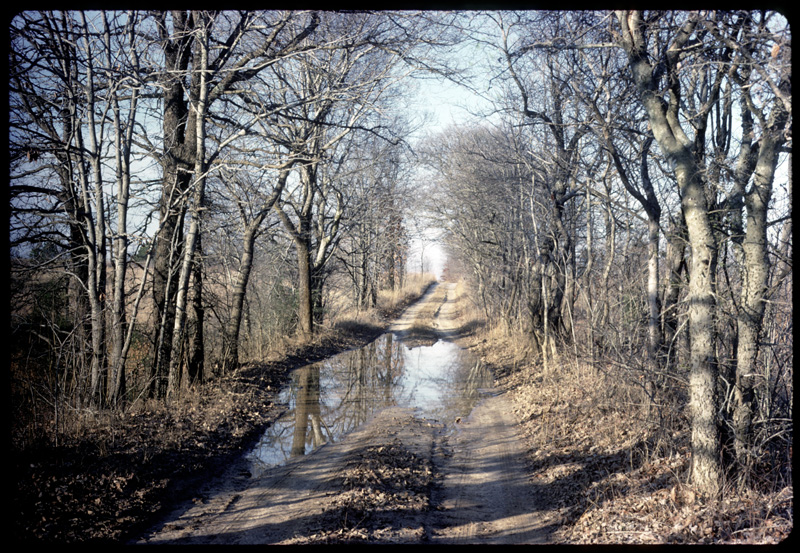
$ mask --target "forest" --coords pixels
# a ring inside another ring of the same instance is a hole
[[[127,416],[170,413],[202,390],[218,388],[243,368],[339,337],[372,334],[440,277],[463,286],[487,339],[513,345],[526,360],[551,375],[579,361],[617,385],[638,390],[631,410],[659,432],[666,453],[684,436],[691,454],[686,480],[701,497],[792,487],[793,391],[791,30],[787,18],[777,11],[200,11],[103,11],[22,11],[9,19],[9,326],[12,453],[22,458],[107,431]],[[476,99],[461,122],[433,126],[419,94],[446,81]],[[431,276],[419,244],[434,240],[446,254],[444,274]]]

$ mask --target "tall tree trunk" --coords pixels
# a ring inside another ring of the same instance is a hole
[[[752,444],[752,423],[754,408],[754,390],[758,373],[757,361],[759,350],[770,268],[768,256],[767,215],[772,192],[772,186],[779,153],[784,141],[784,126],[789,114],[778,108],[760,141],[758,160],[755,167],[752,186],[745,196],[747,219],[746,234],[742,246],[744,258],[740,307],[737,321],[738,327],[738,339],[733,421],[735,454],[740,467],[745,468],[751,466],[750,455]]]
[[[157,22],[164,55],[163,90],[163,114],[162,127],[164,139],[163,155],[161,159],[163,183],[161,197],[159,201],[160,225],[154,240],[153,265],[153,296],[156,309],[156,323],[153,330],[154,358],[150,377],[150,396],[162,397],[166,394],[167,372],[171,359],[172,334],[175,320],[175,298],[177,290],[177,279],[174,274],[174,260],[182,256],[183,232],[183,222],[185,211],[184,195],[192,180],[191,170],[194,166],[194,158],[196,151],[194,126],[185,95],[183,79],[189,66],[194,38],[194,21],[189,15],[176,10],[172,14],[173,34],[168,29],[166,12],[160,12]]]
[[[205,367],[204,314],[203,295],[203,260],[202,231],[197,236],[197,245],[193,263],[190,284],[191,293],[190,295],[187,316],[187,350],[187,374],[190,386],[194,386],[203,382]]]
[[[125,367],[127,351],[126,345],[126,304],[125,300],[128,252],[127,216],[130,191],[130,164],[131,146],[133,142],[133,132],[137,115],[138,89],[133,88],[130,93],[130,100],[127,121],[124,126],[124,133],[118,95],[115,93],[113,97],[113,111],[114,117],[117,191],[117,232],[114,240],[115,256],[112,315],[112,348],[110,361],[111,373],[111,388],[109,394],[111,403],[117,405],[124,396],[126,390]],[[112,46],[107,43],[106,50],[108,67],[112,67]],[[103,14],[104,25],[107,31],[107,21]],[[131,26],[130,34],[132,40],[133,30]]]
[[[82,203],[85,209],[82,230],[87,262],[87,274],[86,289],[89,302],[92,349],[90,371],[90,385],[88,401],[93,407],[102,405],[103,379],[106,370],[104,305],[105,301],[105,252],[100,243],[105,239],[97,234],[105,229],[96,222],[97,214],[92,221],[92,210],[100,208],[104,211],[102,199],[102,180],[96,181],[95,202],[91,201],[90,180],[99,178],[99,160],[92,160],[93,154],[85,147],[80,130],[76,134],[79,152],[87,152],[90,157],[89,164],[92,169],[92,177],[88,174],[85,159],[81,156],[76,164],[78,168],[78,177],[81,189]]]
[[[115,260],[113,282],[113,302],[111,310],[111,353],[109,362],[111,369],[111,388],[109,393],[111,404],[117,404],[125,392],[125,368],[124,349],[126,324],[125,281],[127,270],[127,250],[128,246],[127,231],[127,206],[129,186],[129,179],[121,174],[118,183],[118,196],[117,200],[118,224],[117,231],[114,241],[114,250]]]
[[[341,192],[334,191],[337,203],[336,211],[327,229],[323,212],[325,208],[326,194],[324,187],[320,187],[317,181],[318,161],[302,166],[301,179],[304,189],[301,207],[296,209],[298,220],[296,226],[287,215],[282,207],[278,206],[276,211],[284,227],[291,236],[295,244],[298,260],[298,334],[306,340],[313,335],[315,324],[320,321],[322,302],[322,286],[324,282],[324,268],[329,258],[331,245],[337,235],[344,207],[344,201]],[[319,213],[315,222],[313,210],[315,203],[319,204]]]
[[[688,240],[682,210],[676,214],[677,219],[668,233],[666,251],[666,269],[668,277],[663,296],[662,307],[662,319],[663,353],[666,357],[664,366],[673,369],[678,362],[679,351],[688,350],[688,344],[680,338],[688,333],[685,329],[679,336],[679,322],[678,311],[680,294],[685,289],[685,284],[683,274],[686,270],[685,250]]]
[[[312,305],[314,324],[315,327],[322,325],[325,316],[324,309],[324,288],[325,280],[324,267],[312,267],[311,280]]]
[[[239,340],[245,297],[253,262],[257,229],[261,221],[251,221],[245,231],[243,241],[244,250],[238,273],[232,289],[232,308],[230,318],[224,330],[223,374],[239,365]]]
[[[296,247],[298,262],[298,334],[305,339],[311,338],[314,330],[313,301],[312,268],[310,247],[306,240],[301,235],[300,239],[296,241]]]
[[[293,165],[295,161],[288,161],[281,169],[274,190],[250,221],[246,221],[243,214],[244,231],[243,240],[243,253],[239,268],[232,292],[232,308],[230,318],[224,329],[223,373],[238,366],[239,360],[239,341],[241,326],[244,310],[244,302],[255,255],[255,243],[261,226],[267,215],[274,207],[281,195]]]
[[[657,365],[657,358],[661,348],[660,310],[659,283],[659,224],[657,220],[648,219],[648,283],[647,287],[649,314],[648,327],[648,356],[652,364]]]
[[[91,176],[86,173],[82,161],[79,166],[85,205],[90,205],[89,183],[94,182],[94,229],[88,219],[86,227],[89,253],[89,277],[88,286],[92,325],[92,347],[93,351],[91,377],[91,400],[94,405],[102,405],[105,399],[107,372],[105,309],[107,275],[106,260],[107,256],[105,236],[106,227],[105,216],[104,187],[101,163],[101,147],[97,132],[98,128],[95,118],[96,102],[93,54],[85,14],[81,13],[81,27],[86,58],[86,85],[84,89],[87,121],[88,145],[84,140],[80,126],[75,136],[86,155],[91,171]]]
[[[205,121],[208,93],[207,81],[208,55],[208,31],[207,22],[198,25],[198,34],[196,41],[199,52],[199,66],[194,68],[199,74],[199,83],[196,90],[197,96],[192,106],[192,119],[195,123],[193,130],[196,134],[194,138],[195,149],[193,173],[193,191],[191,205],[189,211],[189,224],[177,288],[175,311],[175,321],[172,337],[167,386],[167,397],[178,395],[180,389],[182,368],[180,354],[184,338],[189,290],[189,282],[200,238],[201,226],[201,212],[205,196],[206,173],[205,142]],[[196,290],[196,295],[201,292]]]
[[[719,425],[717,418],[718,397],[716,384],[717,370],[715,347],[715,311],[716,307],[714,273],[717,251],[709,219],[704,187],[698,176],[698,169],[687,156],[677,163],[676,172],[683,195],[682,206],[687,224],[692,254],[688,296],[691,345],[690,405],[692,416],[692,479],[699,487],[710,495],[717,495],[721,481],[721,471],[719,455],[721,449]]]
[[[711,225],[702,168],[694,158],[691,141],[685,136],[677,116],[678,103],[680,99],[680,82],[675,75],[670,75],[669,105],[662,99],[646,47],[647,24],[643,21],[641,12],[623,11],[617,13],[622,30],[622,45],[628,55],[629,67],[648,117],[655,138],[675,174],[681,194],[681,204],[687,226],[691,250],[691,264],[688,301],[691,342],[690,404],[692,433],[692,481],[701,492],[709,496],[716,496],[721,488],[722,469],[720,459],[721,445],[717,406],[717,365],[715,347],[715,319],[716,301],[714,275],[717,250]],[[691,17],[677,33],[664,61],[674,72],[678,69],[677,57],[683,46],[689,39],[697,22],[696,17]]]
[[[605,239],[605,261],[600,289],[604,291],[599,318],[597,325],[600,328],[606,328],[610,315],[609,299],[610,281],[610,277],[614,264],[616,256],[616,242],[617,238],[616,219],[609,205],[606,205],[604,212],[606,241]],[[603,342],[601,349],[606,346]],[[607,184],[607,194],[609,189]]]

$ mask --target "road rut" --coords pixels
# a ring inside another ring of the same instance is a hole
[[[415,455],[430,460],[439,475],[438,482],[430,488],[430,508],[424,512],[402,515],[390,524],[391,531],[374,531],[369,540],[397,543],[465,543],[488,544],[546,543],[548,518],[536,508],[536,493],[524,462],[524,448],[508,400],[502,391],[492,388],[483,390],[483,397],[468,417],[445,425],[418,419],[409,409],[390,408],[381,412],[361,428],[339,442],[325,445],[310,455],[293,459],[257,478],[246,478],[244,465],[230,467],[228,473],[198,492],[196,500],[176,509],[167,519],[137,542],[153,544],[262,544],[313,543],[313,537],[328,532],[326,541],[330,541],[330,530],[322,527],[325,513],[332,510],[340,493],[341,472],[356,453],[376,444],[400,444]],[[457,340],[455,285],[444,283],[436,286],[389,328],[401,338],[427,303],[440,302],[428,312],[436,313],[432,325],[440,339]]]

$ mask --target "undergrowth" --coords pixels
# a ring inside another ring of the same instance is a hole
[[[586,359],[573,349],[544,365],[531,349],[529,338],[506,325],[487,325],[479,308],[461,301],[461,326],[476,329],[466,341],[494,371],[500,386],[508,390],[527,441],[528,457],[531,479],[541,487],[539,510],[558,510],[562,525],[553,536],[556,543],[575,544],[770,544],[786,540],[793,529],[793,488],[785,476],[792,469],[773,467],[761,476],[758,488],[726,485],[720,499],[705,500],[690,487],[690,432],[684,390],[676,390],[668,397],[659,398],[655,410],[638,376],[617,360],[599,358]],[[469,296],[461,287],[459,293]]]

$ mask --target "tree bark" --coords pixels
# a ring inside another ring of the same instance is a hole
[[[174,276],[173,260],[182,255],[180,246],[183,241],[183,221],[185,206],[183,195],[191,183],[191,170],[194,166],[194,156],[196,151],[194,126],[184,94],[183,78],[189,66],[194,38],[194,21],[191,15],[176,10],[172,12],[173,32],[172,37],[167,27],[167,13],[159,13],[157,22],[164,55],[163,90],[163,121],[164,151],[161,159],[163,188],[159,204],[161,224],[154,239],[153,268],[153,294],[156,311],[156,324],[153,330],[155,353],[151,373],[150,396],[163,397],[167,391],[167,370],[171,361],[171,348],[175,317],[175,295],[177,291],[177,280]]]
[[[208,37],[210,21],[198,21],[198,35],[195,40],[200,55],[194,57],[199,64],[193,69],[199,73],[199,82],[196,88],[197,95],[191,110],[195,133],[194,142],[196,149],[194,157],[193,178],[193,196],[189,212],[189,224],[177,288],[175,311],[175,321],[172,334],[171,353],[169,364],[167,392],[168,397],[177,395],[180,389],[182,366],[180,357],[177,353],[181,350],[187,314],[188,288],[193,262],[197,262],[196,253],[200,238],[201,212],[205,197],[206,173],[207,168],[205,149],[205,120],[207,111],[208,89],[207,79],[208,61]],[[194,293],[201,294],[199,289]]]
[[[187,374],[190,387],[203,383],[205,368],[205,344],[204,321],[205,310],[203,302],[203,250],[202,241],[203,235],[201,231],[197,238],[197,244],[191,271],[190,284],[190,292],[187,316]]]
[[[692,481],[705,495],[716,496],[721,489],[722,470],[720,457],[721,445],[717,406],[717,364],[715,348],[715,314],[716,306],[714,274],[717,250],[710,222],[705,186],[701,176],[702,168],[694,158],[690,141],[683,132],[677,114],[680,97],[680,83],[675,75],[670,75],[670,95],[668,104],[660,95],[654,68],[650,61],[646,46],[647,23],[642,20],[642,13],[635,11],[621,11],[616,13],[622,29],[622,45],[628,56],[629,67],[648,117],[655,138],[676,176],[681,196],[681,204],[687,227],[691,249],[691,267],[688,298],[691,341],[690,405],[692,433]],[[673,71],[677,71],[677,56],[692,34],[697,23],[697,14],[691,14],[677,32],[663,62]]]
[[[310,246],[308,238],[308,230],[304,231],[301,229],[300,234],[295,241],[296,247],[298,267],[298,332],[305,340],[313,336],[314,328],[313,306],[312,291],[312,268]]]
[[[112,99],[112,104],[115,135],[115,148],[117,183],[117,231],[114,240],[114,254],[115,258],[113,292],[113,304],[111,309],[112,329],[112,341],[110,362],[111,376],[109,399],[114,406],[123,400],[126,389],[125,370],[127,352],[126,341],[127,316],[126,311],[126,279],[128,267],[128,241],[127,219],[130,190],[131,171],[130,166],[131,147],[133,143],[133,134],[137,113],[139,90],[135,87],[131,89],[127,118],[124,124],[124,130],[118,95],[115,90]],[[106,31],[106,52],[108,68],[113,66],[112,46],[108,41],[108,24],[103,13],[104,27]],[[126,29],[132,40],[133,37],[134,22],[130,22]],[[139,70],[134,56],[134,69]],[[135,309],[131,320],[137,319]]]
[[[779,152],[784,142],[784,127],[789,115],[782,109],[778,108],[760,141],[758,160],[755,167],[752,187],[745,197],[745,205],[747,213],[747,224],[745,237],[742,247],[744,255],[740,308],[737,320],[738,328],[738,339],[733,420],[735,453],[740,467],[745,468],[751,466],[750,455],[752,448],[752,421],[754,409],[754,393],[758,372],[757,365],[770,268],[768,256],[767,217],[769,202],[772,196],[772,185]]]
[[[688,350],[688,341],[681,340],[681,336],[687,336],[687,330],[679,331],[679,322],[678,311],[680,294],[685,288],[685,279],[682,274],[687,271],[685,256],[686,245],[688,241],[682,210],[676,214],[677,219],[667,235],[666,257],[665,261],[668,278],[663,295],[662,308],[662,332],[664,348],[665,362],[664,366],[669,369],[674,369],[678,362],[679,352]]]
[[[243,241],[243,253],[238,273],[232,291],[232,308],[230,318],[225,328],[225,335],[222,368],[223,374],[239,365],[239,340],[245,297],[251,271],[252,270],[257,232],[260,221],[252,221],[245,230]]]

